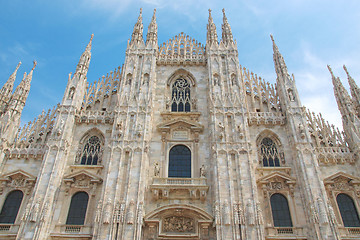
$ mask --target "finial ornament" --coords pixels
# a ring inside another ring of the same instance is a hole
[[[33,66],[32,70],[34,70],[37,64],[37,61],[35,59],[33,62]]]
[[[335,77],[331,68],[330,65],[327,65],[327,67],[333,78],[335,78]]]
[[[274,39],[272,34],[270,34],[270,37],[273,43],[274,43]]]

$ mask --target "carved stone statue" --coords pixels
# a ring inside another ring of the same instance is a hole
[[[37,201],[33,207],[33,209],[31,219],[30,221],[32,222],[36,222],[39,214],[40,208],[40,202],[38,199]]]
[[[204,164],[200,167],[200,177],[205,177],[206,176],[206,172]]]
[[[95,222],[100,222],[101,215],[102,201],[101,199],[98,203],[96,210],[95,217]]]
[[[155,177],[159,177],[160,175],[160,169],[159,164],[157,161],[154,165],[154,175]]]
[[[221,223],[221,219],[220,212],[219,203],[216,201],[214,204],[214,209],[215,223],[216,225],[220,225]]]

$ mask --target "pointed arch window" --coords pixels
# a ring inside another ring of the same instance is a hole
[[[72,197],[66,222],[67,225],[84,225],[87,208],[89,196],[86,192],[76,192]]]
[[[341,216],[343,221],[344,227],[360,227],[360,223],[359,216],[356,209],[355,205],[351,197],[345,194],[339,194],[336,199],[337,199],[337,202]]]
[[[293,226],[292,222],[289,208],[287,198],[281,194],[277,193],[276,193],[271,196],[270,200],[271,204],[272,215],[273,217],[274,227],[291,227]]]
[[[174,112],[190,112],[191,108],[191,93],[190,84],[186,79],[182,78],[179,78],[173,83],[172,88],[171,107],[171,111]]]
[[[267,137],[263,139],[260,144],[260,156],[264,167],[279,167],[280,165],[280,155],[277,147],[273,140]]]
[[[98,136],[93,136],[89,138],[84,146],[81,157],[81,165],[97,165],[101,160],[101,152],[102,154],[101,147],[101,142]]]
[[[23,194],[21,190],[17,190],[10,192],[6,198],[1,211],[0,216],[0,223],[14,224],[23,198]]]
[[[191,178],[191,152],[189,148],[183,145],[177,145],[172,148],[171,149],[169,153],[169,162],[168,177],[187,178]]]

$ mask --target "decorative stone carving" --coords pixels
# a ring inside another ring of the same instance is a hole
[[[37,200],[33,206],[32,208],[32,212],[30,221],[32,222],[36,222],[38,218],[38,216],[40,213],[40,200]]]
[[[318,197],[316,201],[318,209],[319,215],[319,220],[320,224],[324,224],[328,223],[327,214],[326,212],[324,203],[322,199],[320,198],[322,197]]]
[[[135,212],[135,205],[134,200],[131,200],[128,207],[127,222],[127,224],[132,224],[130,225],[134,224]]]
[[[140,202],[137,207],[137,222],[141,227],[143,223],[143,204],[144,203]]]
[[[35,177],[21,170],[16,170],[18,171],[13,172],[3,175],[0,179],[0,194],[2,194],[5,188],[10,189],[8,190],[17,189],[23,190],[25,194],[29,194],[31,191],[35,183]]]
[[[162,226],[162,231],[166,233],[194,233],[195,231],[195,224],[194,219],[186,217],[174,216],[170,217],[168,217],[163,219]]]
[[[255,225],[255,218],[253,212],[253,206],[251,201],[250,199],[247,203],[246,207],[247,209],[246,217],[248,220],[248,224],[251,225]]]
[[[299,127],[299,133],[301,138],[304,139],[305,137],[305,128],[300,122],[298,129]]]
[[[111,198],[108,198],[107,202],[105,206],[103,221],[104,224],[109,224],[111,219],[111,213],[112,203]]]
[[[28,202],[24,211],[24,213],[21,220],[24,221],[26,221],[29,217],[31,213],[30,210],[31,212],[32,199],[31,197],[28,201]]]
[[[223,212],[224,224],[226,225],[230,225],[231,223],[231,219],[230,221],[231,215],[231,213],[229,204],[227,200],[225,199],[224,203],[223,204]]]
[[[94,194],[95,189],[96,189],[98,184],[102,183],[102,179],[84,170],[65,176],[63,182],[64,180],[65,186],[65,191],[66,195],[69,194],[70,189],[78,189],[89,190],[90,194]]]
[[[259,202],[257,202],[256,205],[256,214],[257,224],[262,225],[263,223],[263,216],[261,206]]]
[[[214,209],[215,223],[216,225],[220,225],[221,223],[220,207],[218,202],[216,201],[214,204]]]

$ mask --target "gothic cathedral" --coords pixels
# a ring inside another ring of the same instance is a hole
[[[80,59],[74,74],[70,74],[61,104],[41,114],[32,122],[20,127],[20,119],[30,88],[36,63],[13,92],[14,83],[20,63],[0,91],[0,239],[43,240],[49,239],[170,240],[271,240],[341,240],[360,239],[360,167],[360,89],[345,67],[351,91],[350,95],[337,77],[329,69],[338,106],[342,116],[343,132],[302,106],[297,89],[294,76],[290,76],[284,60],[272,36],[274,65],[277,77],[276,84],[271,84],[239,64],[237,45],[223,9],[222,38],[218,40],[217,31],[209,9],[206,46],[182,32],[162,45],[158,44],[155,10],[144,39],[141,11],[127,46],[125,64],[90,84],[86,78],[90,63],[93,34]]]

